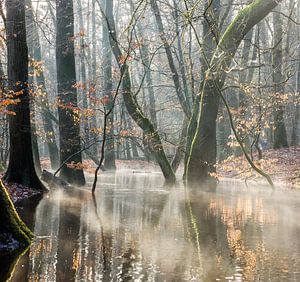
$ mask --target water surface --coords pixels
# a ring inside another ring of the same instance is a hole
[[[190,191],[180,184],[173,188],[165,188],[160,173],[135,173],[124,171],[116,174],[105,174],[100,177],[95,199],[90,195],[90,188],[67,191],[59,190],[53,191],[39,203],[31,223],[36,237],[30,250],[19,260],[11,281],[193,281],[300,281],[300,193],[291,191],[272,192],[268,187],[246,189],[243,184],[231,182],[221,184],[215,193],[197,193]]]

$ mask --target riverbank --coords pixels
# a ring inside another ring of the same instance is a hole
[[[293,188],[300,189],[300,147],[296,148],[290,148],[276,149],[278,150],[270,149],[262,152],[262,160],[258,160],[258,155],[254,153],[254,163],[262,170],[270,175],[274,183],[283,185],[288,188]],[[244,156],[239,157],[231,157],[222,162],[217,165],[218,177],[232,178],[241,180],[254,181],[261,181],[262,177],[255,172],[249,165]]]
[[[37,195],[41,193],[40,192],[29,187],[21,185],[14,183],[7,183],[7,182],[2,180],[4,185],[8,192],[12,201],[14,204],[18,202],[19,201],[27,199]]]
[[[293,188],[300,189],[300,147],[296,148],[292,148],[275,150],[273,149],[263,151],[263,158],[258,161],[258,155],[254,153],[254,161],[258,167],[270,175],[273,181],[278,184],[281,184],[288,188]],[[217,165],[217,177],[219,178],[234,179],[260,182],[263,178],[253,171],[243,156],[239,157],[230,157]],[[140,160],[117,160],[116,162],[117,170],[121,169],[132,170],[133,173],[142,172],[160,172],[159,166],[152,162]],[[39,194],[39,192],[29,187],[3,181],[14,204],[15,203],[21,200],[29,198]],[[94,173],[95,165],[92,161],[84,161],[84,170],[89,173]],[[42,167],[45,169],[49,169],[51,163],[46,159],[42,159]],[[178,180],[181,176],[183,171],[183,166],[180,166],[178,173]]]

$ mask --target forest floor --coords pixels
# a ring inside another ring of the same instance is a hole
[[[254,163],[265,172],[269,174],[276,185],[288,188],[296,188],[300,189],[300,147],[296,148],[292,148],[278,149],[279,150],[270,149],[262,152],[262,159],[258,161],[258,156],[256,152],[254,155]],[[252,169],[243,155],[239,157],[230,157],[217,165],[217,177],[220,179],[224,178],[229,179],[235,179],[243,181],[262,183],[263,178]],[[122,160],[116,161],[117,169],[129,169],[136,173],[139,172],[160,172],[160,168],[155,163],[141,160],[132,160],[128,161]],[[85,166],[88,172],[94,173],[94,168],[88,160]],[[183,171],[183,165],[181,165],[178,170],[178,175],[182,175]]]
[[[262,152],[262,160],[258,160],[258,155],[254,153],[254,163],[262,170],[270,175],[272,179],[275,184],[280,184],[288,188],[296,188],[300,189],[300,147],[296,148],[287,148],[275,150],[271,149]],[[222,162],[217,165],[218,175],[220,177],[231,178],[250,181],[255,181],[260,182],[263,178],[255,172],[250,167],[244,156],[240,157],[231,157]]]
[[[40,192],[29,187],[21,185],[14,183],[7,183],[7,182],[2,180],[4,185],[6,188],[11,199],[14,204],[19,201],[22,200],[30,198],[36,195],[40,194]]]
[[[300,189],[300,147],[296,148],[281,149],[277,150],[271,149],[262,152],[262,160],[258,160],[258,156],[256,152],[254,155],[254,163],[265,172],[269,174],[276,185],[280,185],[286,188],[296,188]],[[263,178],[252,169],[246,160],[244,156],[239,157],[230,157],[217,165],[217,176],[219,179],[226,178],[237,179],[242,181],[257,182],[262,182]],[[127,169],[132,170],[135,172],[141,171],[158,172],[160,171],[159,167],[152,162],[138,160],[132,161],[117,161],[117,169]],[[183,173],[183,168],[181,165],[178,171],[179,176]],[[87,170],[93,172],[93,168]]]

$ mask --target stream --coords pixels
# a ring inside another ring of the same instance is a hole
[[[158,173],[135,172],[123,170],[115,174],[105,173],[100,176],[95,199],[90,192],[92,176],[84,189],[53,190],[40,201],[34,213],[29,207],[22,207],[18,209],[25,222],[34,230],[35,238],[29,250],[18,259],[10,281],[183,281],[300,281],[300,193],[296,191],[273,191],[268,187],[251,186],[247,188],[243,183],[231,181],[220,182],[216,193],[192,191],[180,183],[173,187],[164,187],[162,175]]]

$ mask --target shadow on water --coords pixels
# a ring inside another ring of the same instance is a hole
[[[102,174],[95,197],[90,192],[91,183],[84,189],[53,191],[39,203],[34,217],[31,222],[34,226],[35,239],[30,249],[18,262],[11,281],[231,281],[300,281],[300,225],[299,221],[300,207],[300,194],[296,192],[280,192],[273,194],[266,192],[262,188],[247,190],[234,182],[222,183],[215,193],[200,192],[196,189],[189,189],[180,184],[172,188],[163,186],[163,180],[159,174],[151,173],[129,173],[125,171],[114,174]],[[12,265],[15,259],[11,258]]]
[[[9,254],[10,255],[0,255],[0,266],[1,264],[0,271],[0,281],[9,281],[14,272],[15,267],[20,258],[26,251],[26,249],[24,250],[19,250]]]
[[[21,248],[11,253],[4,255],[0,254],[0,281],[9,281],[14,273],[15,268],[19,261],[27,261],[26,256],[28,248],[23,249]],[[15,205],[18,212],[21,217],[27,226],[33,231],[34,227],[33,225],[35,221],[34,218],[34,214],[35,210],[39,203],[42,198],[41,194],[30,198],[30,200],[27,199],[19,202]],[[26,276],[26,273],[23,274]]]

